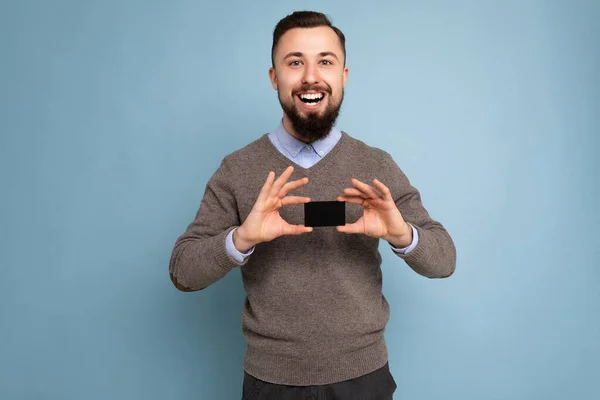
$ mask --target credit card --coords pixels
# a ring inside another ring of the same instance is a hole
[[[346,224],[345,213],[345,202],[335,201],[313,201],[315,202],[304,203],[305,221],[304,225],[308,227],[342,226]]]

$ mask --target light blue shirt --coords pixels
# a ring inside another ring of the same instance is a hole
[[[311,143],[307,144],[297,139],[287,132],[282,123],[280,123],[276,130],[270,133],[268,137],[276,148],[290,160],[304,168],[309,168],[314,165],[332,149],[338,142],[342,136],[341,132],[334,127],[327,136]],[[243,263],[246,258],[253,253],[254,247],[244,253],[239,252],[235,247],[233,243],[233,235],[234,229],[228,235],[226,239],[226,248],[230,256],[240,263]],[[418,242],[418,231],[410,224],[413,234],[413,241],[408,247],[402,248],[396,248],[390,244],[391,248],[395,253],[406,255],[415,248]]]

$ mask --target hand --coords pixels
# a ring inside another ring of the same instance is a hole
[[[251,211],[245,221],[234,233],[233,238],[235,247],[243,253],[257,244],[263,242],[267,242],[284,235],[299,235],[303,233],[311,232],[314,228],[301,225],[292,225],[286,222],[279,214],[279,209],[284,206],[307,203],[311,201],[310,197],[287,196],[288,193],[309,183],[307,177],[294,181],[286,183],[293,171],[293,166],[289,166],[278,179],[274,180],[275,173],[271,171],[268,176]]]
[[[376,179],[372,180],[376,188],[374,188],[354,178],[351,181],[354,187],[344,189],[344,195],[337,197],[337,200],[360,205],[364,207],[364,214],[360,219],[353,223],[337,227],[338,232],[353,233],[361,233],[373,237],[382,238],[397,247],[408,247],[412,241],[412,228],[405,222],[392,197],[389,189],[382,183]]]

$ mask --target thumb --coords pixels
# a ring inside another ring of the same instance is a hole
[[[311,232],[313,231],[313,227],[307,227],[303,225],[293,225],[288,223],[284,221],[282,232],[283,230],[283,235],[299,235],[305,233]]]
[[[363,229],[362,228],[362,222],[359,218],[359,220],[353,223],[339,226],[336,227],[337,231],[340,232],[352,234],[353,233],[362,233]]]

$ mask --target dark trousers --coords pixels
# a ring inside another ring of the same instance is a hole
[[[393,394],[397,387],[396,383],[389,370],[389,366],[387,362],[383,367],[366,375],[356,378],[331,384],[312,386],[292,386],[269,383],[258,379],[244,372],[242,400],[358,400],[393,400]]]

